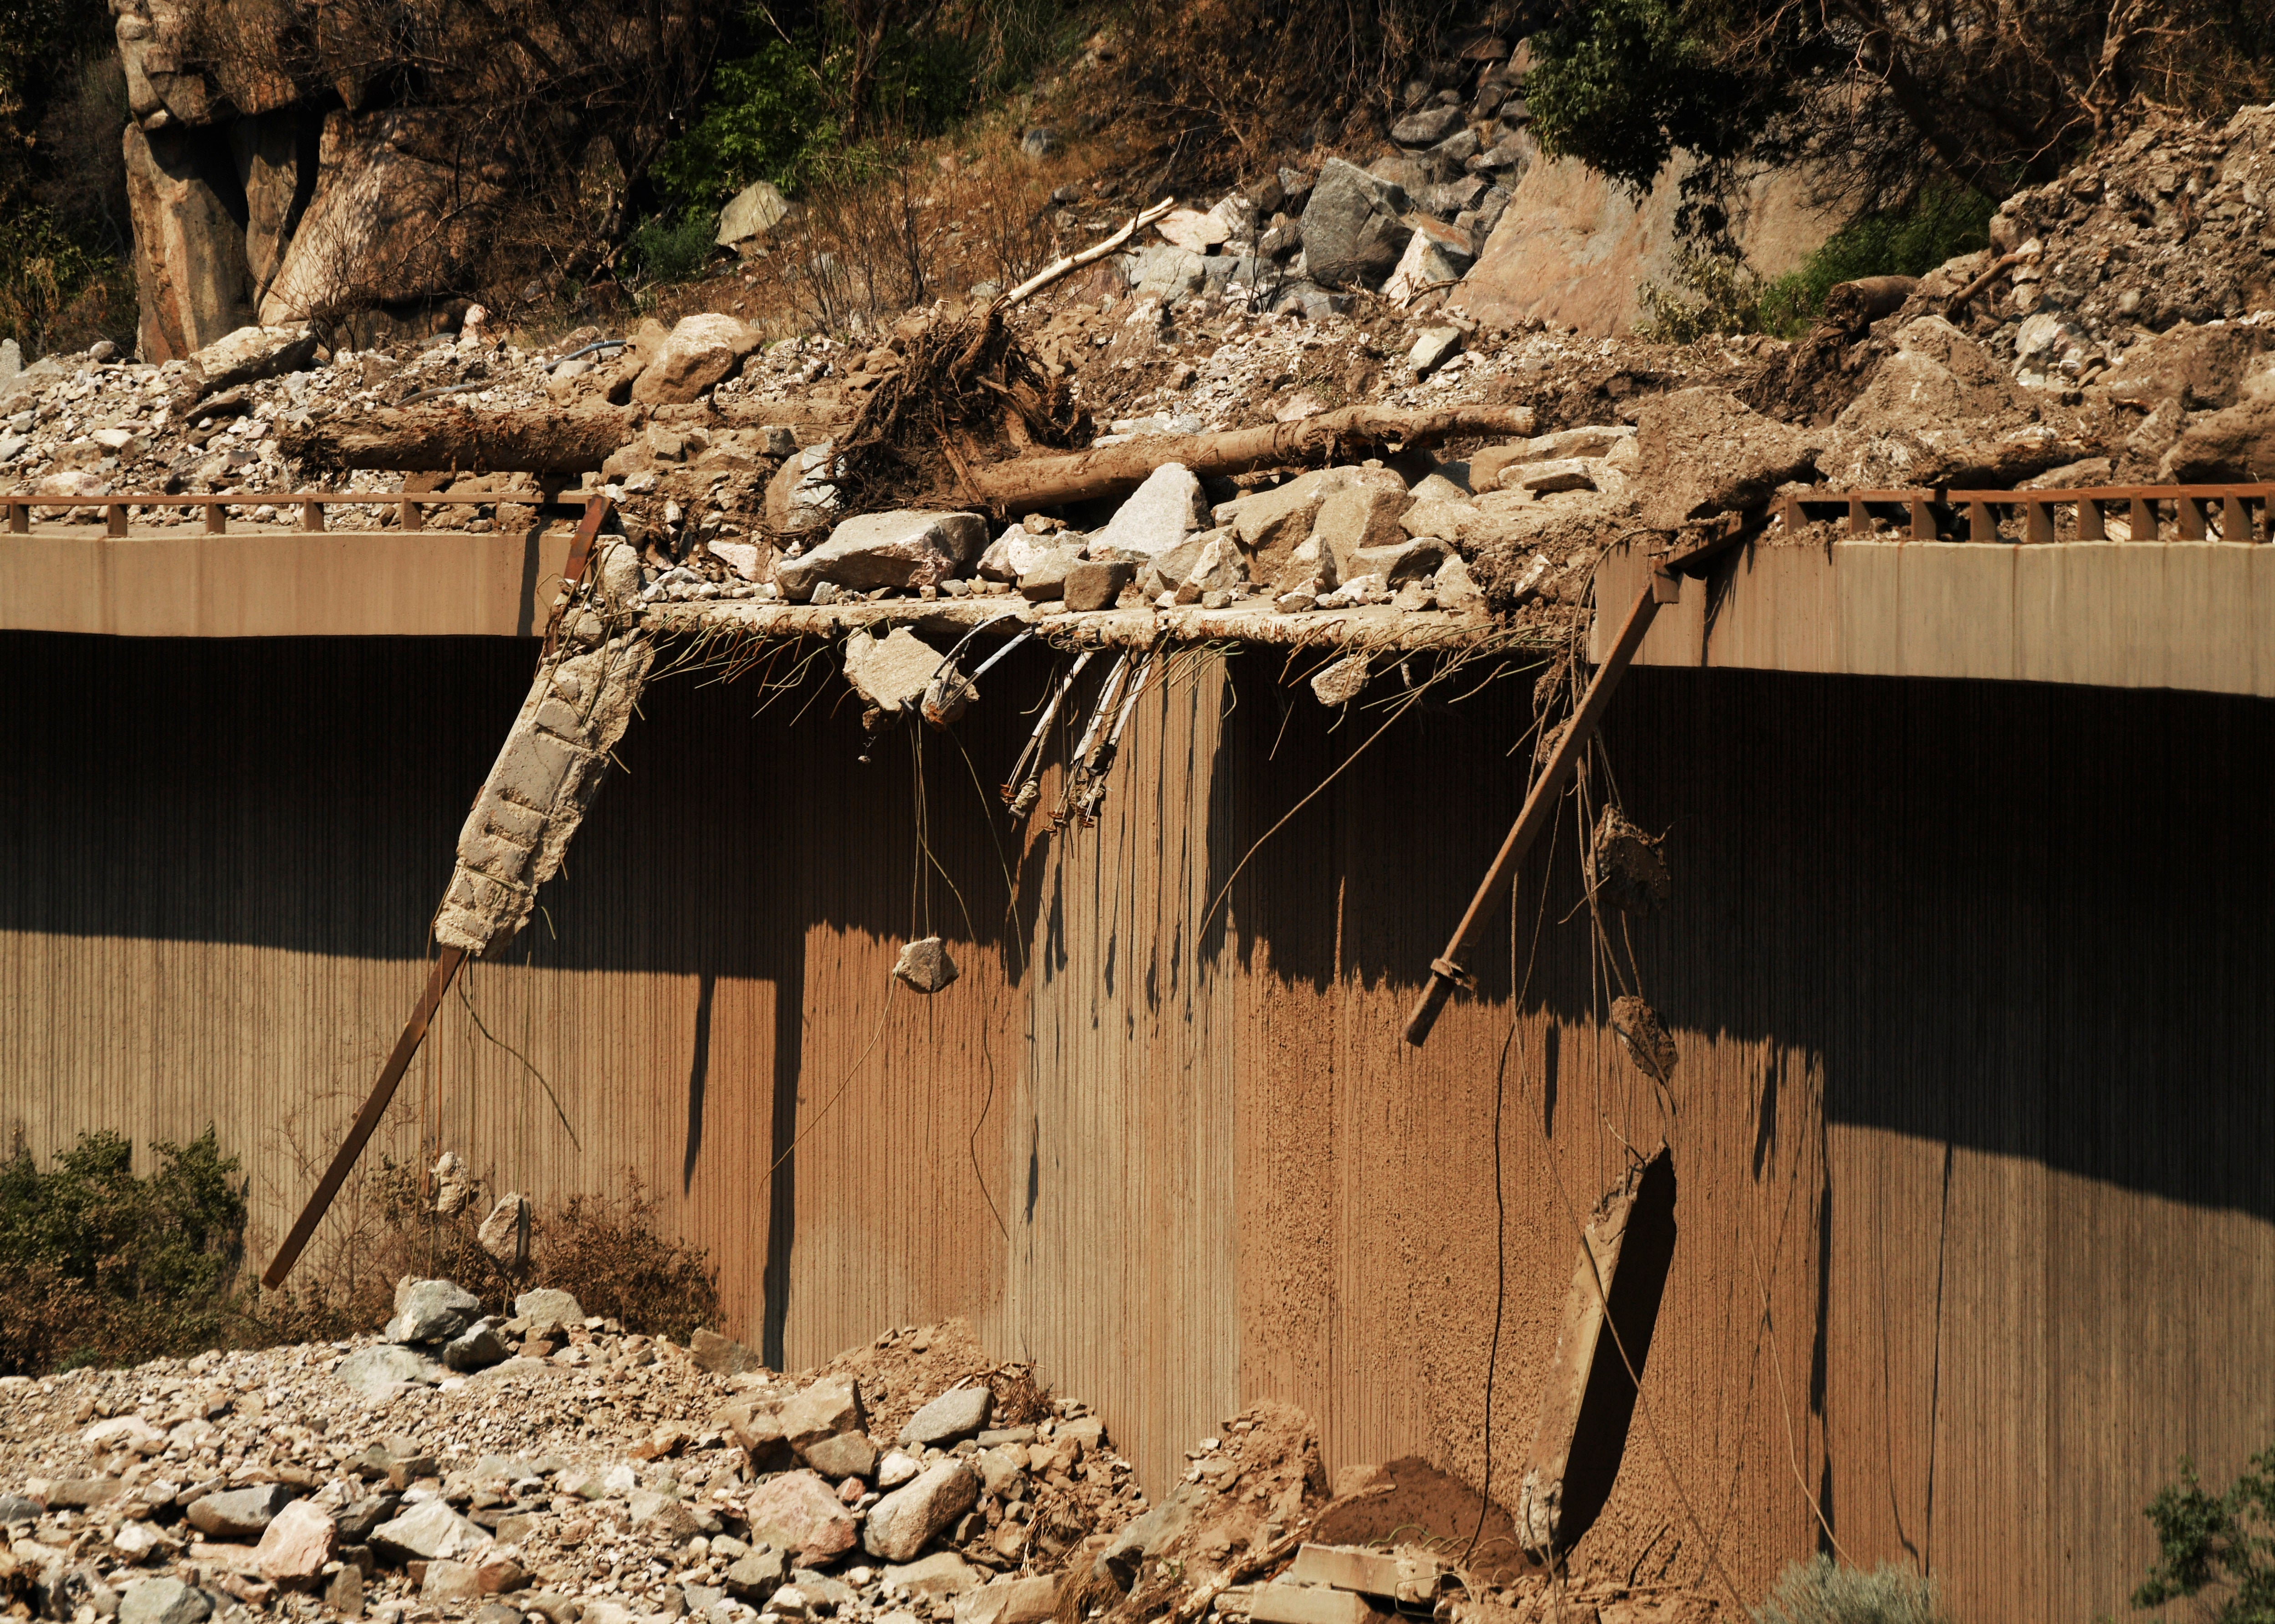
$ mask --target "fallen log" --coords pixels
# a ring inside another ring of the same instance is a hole
[[[332,419],[287,430],[279,439],[283,454],[313,468],[405,471],[499,472],[576,474],[596,470],[636,433],[639,414],[631,409],[601,405],[487,412],[447,404],[427,408],[385,410]]]
[[[1394,442],[1423,447],[1462,435],[1531,436],[1537,422],[1531,408],[1475,406],[1408,411],[1360,405],[1266,427],[1190,435],[1152,435],[1084,451],[1022,458],[971,469],[965,484],[972,498],[1012,512],[1130,493],[1164,463],[1180,463],[1198,476],[1227,475],[1263,468],[1353,458]]]

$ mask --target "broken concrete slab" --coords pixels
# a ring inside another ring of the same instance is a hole
[[[913,940],[904,945],[891,971],[895,978],[915,991],[927,995],[939,992],[956,979],[961,973],[942,940],[935,935]],[[860,1475],[867,1475],[868,1466],[858,1469]],[[872,1447],[869,1457],[873,1465],[875,1453]]]
[[[891,715],[914,713],[943,662],[943,656],[906,627],[898,627],[881,639],[863,630],[846,639],[843,669],[848,682],[866,704]]]
[[[1364,1595],[1351,1590],[1286,1582],[1284,1578],[1251,1592],[1250,1617],[1258,1624],[1375,1624],[1394,1615],[1373,1606]]]

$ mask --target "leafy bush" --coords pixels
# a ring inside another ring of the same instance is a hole
[[[1765,333],[1780,336],[1795,336],[1817,321],[1831,287],[1850,280],[1881,275],[1920,276],[1953,257],[1985,247],[1994,203],[1983,194],[1969,190],[1930,186],[1908,208],[1865,215],[1832,235],[1795,270],[1773,280],[1762,278],[1732,254],[1697,249],[1684,251],[1673,285],[1646,284],[1640,295],[1647,313],[1643,335],[1659,342],[1687,344],[1708,334]]]
[[[237,1159],[220,1155],[212,1127],[190,1144],[153,1144],[158,1168],[140,1179],[132,1171],[132,1144],[109,1129],[85,1135],[43,1174],[22,1144],[0,1168],[0,1372],[27,1373],[97,1361],[116,1363],[214,1346],[225,1333],[235,1274],[242,1258],[246,1205]]]
[[[824,105],[812,45],[803,49],[788,40],[775,37],[746,57],[723,62],[715,68],[693,127],[664,152],[654,173],[668,194],[689,207],[714,206],[762,178],[788,193],[800,189],[838,147],[839,129]]]
[[[1789,1562],[1762,1605],[1747,1609],[1753,1624],[1944,1624],[1931,1581],[1895,1562],[1885,1563],[1869,1572],[1837,1562],[1821,1552],[1809,1562]]]
[[[2228,1592],[2203,1611],[2210,1624],[2275,1624],[2275,1446],[2257,1453],[2225,1493],[2215,1495],[2202,1488],[2192,1461],[2183,1456],[2179,1482],[2166,1484],[2143,1511],[2158,1537],[2159,1555],[2131,1600],[2135,1607],[2152,1608],[2175,1599],[2197,1598],[2206,1588],[2221,1587]]]
[[[684,283],[697,278],[709,261],[715,246],[716,215],[693,212],[676,224],[663,219],[648,220],[633,231],[624,255],[629,267],[644,282],[665,283]]]

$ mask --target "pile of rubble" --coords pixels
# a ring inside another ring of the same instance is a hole
[[[1199,1441],[1175,1492],[1151,1507],[1100,1421],[1082,1403],[1044,1396],[1026,1366],[990,1362],[964,1324],[896,1329],[799,1379],[782,1379],[729,1339],[699,1331],[687,1349],[586,1315],[565,1292],[530,1291],[500,1320],[448,1280],[405,1281],[381,1337],[0,1380],[0,1609],[75,1623],[184,1624],[273,1616],[476,1620],[476,1624],[616,1624],[673,1619],[1032,1624],[1055,1617],[1251,1617],[1263,1624],[1367,1624],[1394,1605],[1520,1605],[1540,1588],[1537,1575],[1470,1592],[1442,1560],[1414,1550],[1387,1562],[1297,1549],[1334,1507],[1387,1493],[1381,1473],[1360,1472],[1340,1499],[1327,1495],[1313,1428],[1299,1412],[1268,1403],[1227,1420],[1223,1434]]]

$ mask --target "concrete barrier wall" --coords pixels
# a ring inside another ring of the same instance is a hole
[[[1669,1117],[1601,1023],[1616,978],[1583,926],[1568,816],[1478,947],[1479,982],[1418,1054],[1396,1038],[1422,974],[1515,810],[1526,677],[1404,720],[1297,811],[1375,726],[1274,686],[1279,659],[1195,657],[1145,701],[1095,832],[1009,827],[993,795],[1049,676],[1049,655],[1023,651],[998,667],[956,736],[892,736],[869,767],[839,692],[672,675],[650,688],[609,782],[529,930],[447,1006],[375,1149],[404,1159],[457,1147],[499,1188],[546,1196],[642,1180],[721,1265],[732,1329],[796,1367],[891,1325],[970,1314],[991,1346],[1097,1402],[1158,1493],[1224,1416],[1266,1395],[1311,1408],[1335,1465],[1416,1454],[1514,1499],[1584,1212],[1635,1150],[1674,1146],[1676,1240],[1633,1431],[1579,1567],[1758,1595],[1829,1524],[1852,1560],[1924,1562],[1965,1620],[2070,1620],[2119,1610],[2150,1552],[2139,1510],[2186,1451],[2218,1482],[2275,1430],[2275,1377],[2257,1348],[2275,1302],[2275,1107],[2264,1086],[2275,877],[2256,810],[2275,714],[2256,699],[2042,687],[1638,669],[1614,706],[1606,747],[1628,812],[1669,839],[1674,900],[1615,939],[1682,1046]],[[527,683],[529,645],[455,640],[145,641],[22,635],[0,639],[13,691],[0,832],[0,1106],[41,1154],[98,1125],[177,1138],[217,1122],[274,1234],[351,1114],[413,998],[456,829]],[[948,937],[964,977],[928,1001],[888,979],[899,944],[930,929]],[[560,1096],[574,1144],[526,1064]]]

